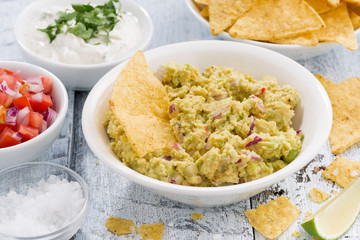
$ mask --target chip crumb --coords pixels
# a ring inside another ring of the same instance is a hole
[[[301,235],[300,231],[294,231],[291,235],[295,237],[300,237]]]
[[[354,180],[356,179],[360,172],[360,162],[351,161],[351,160],[338,156],[330,165],[326,167],[322,174],[323,174],[324,178],[328,179],[328,180],[336,182],[338,185],[344,188],[345,187]]]
[[[307,211],[306,213],[306,217],[313,215],[312,214],[312,212],[311,211]]]
[[[164,229],[164,225],[161,223],[157,223],[153,224],[145,224],[140,226],[139,231],[140,235],[141,235],[143,240],[151,240],[149,239],[156,240],[161,240],[162,238],[163,233]]]
[[[99,165],[101,164],[98,162],[96,162],[97,167]]]
[[[275,239],[291,225],[296,219],[299,215],[300,211],[294,204],[290,202],[286,196],[283,196],[271,201],[267,204],[259,205],[256,209],[252,209],[245,212],[245,216],[246,215],[251,225],[265,237],[271,239]]]
[[[334,190],[333,189],[332,194],[336,195],[337,193],[338,195],[338,191]]]
[[[136,227],[133,222],[132,220],[128,220],[119,218],[117,218],[110,216],[107,220],[105,224],[106,228],[115,234],[120,235],[125,235],[130,234],[136,232]]]
[[[192,213],[191,218],[194,220],[199,220],[203,218],[203,215],[200,213]]]
[[[320,170],[320,168],[319,167],[315,167],[313,171],[314,174],[318,173]]]
[[[308,194],[311,200],[316,203],[321,203],[328,199],[329,197],[330,199],[330,195],[324,192],[319,189],[315,188],[313,188],[313,190],[312,188]]]

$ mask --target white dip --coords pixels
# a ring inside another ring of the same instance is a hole
[[[39,10],[39,14],[33,14],[33,15],[24,31],[24,44],[35,53],[45,58],[63,63],[76,64],[92,64],[105,62],[115,60],[131,51],[135,49],[141,37],[142,31],[139,21],[134,15],[128,12],[121,14],[121,19],[110,33],[110,43],[106,44],[106,42],[98,39],[91,39],[87,44],[83,39],[71,34],[66,34],[62,33],[57,35],[56,39],[51,44],[47,34],[36,29],[44,29],[51,25],[55,25],[54,20],[58,18],[58,12],[72,8],[69,4],[64,6],[51,6]],[[100,44],[95,44],[100,42]]]

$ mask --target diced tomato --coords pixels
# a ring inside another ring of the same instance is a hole
[[[9,95],[3,92],[0,92],[0,105],[2,105],[6,107],[9,107],[11,105],[13,98]]]
[[[6,69],[0,68],[0,75],[4,74],[4,72],[8,74],[15,74],[13,72]]]
[[[43,112],[49,107],[53,105],[50,95],[47,95],[45,94],[44,93],[42,102],[37,102],[30,98],[29,101],[31,105],[33,110],[36,111],[43,113],[41,112]]]
[[[0,75],[0,83],[3,83],[1,82],[6,81],[8,87],[12,90],[14,90],[16,85],[17,80],[16,79],[13,75],[12,75],[2,74],[4,75]]]
[[[20,125],[19,128],[18,132],[22,134],[23,136],[23,140],[29,140],[35,137],[39,134],[39,130],[36,128],[30,126]]]
[[[28,108],[29,106],[29,110],[32,110],[32,108],[27,96],[24,95],[20,97],[12,100],[14,101],[13,102],[14,106],[19,107],[17,108],[21,109],[27,106]]]
[[[18,140],[13,137],[14,131],[7,127],[5,127],[0,134],[0,148],[8,147],[22,143],[21,142],[21,140]]]
[[[44,87],[43,92],[47,94],[51,93],[52,89],[53,82],[51,78],[47,76],[40,76],[42,80],[43,87],[43,89]]]
[[[43,115],[37,112],[35,112],[31,111],[29,114],[29,125],[35,128],[40,129],[42,125],[43,117]]]
[[[14,73],[13,75],[16,80],[17,81],[21,83],[22,84],[24,84],[25,83],[21,77],[19,73]]]

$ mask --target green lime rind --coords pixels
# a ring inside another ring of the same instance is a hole
[[[353,225],[355,223],[357,218],[360,214],[360,212],[359,212],[350,226],[340,235],[334,238],[325,238],[318,233],[316,227],[314,220],[314,218],[311,219],[301,224],[301,225],[305,231],[314,237],[320,240],[335,240],[339,238],[345,234]]]

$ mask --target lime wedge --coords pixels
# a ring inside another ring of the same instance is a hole
[[[326,240],[337,239],[350,229],[350,228],[355,221],[360,211],[360,177],[357,178],[339,194],[314,214],[305,219],[303,224],[301,224],[304,229],[310,234],[315,237],[322,240]]]

